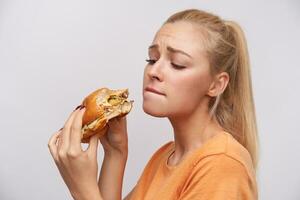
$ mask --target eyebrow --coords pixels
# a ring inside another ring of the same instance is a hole
[[[183,54],[189,57],[190,58],[192,58],[192,56],[185,52],[181,50],[173,48],[174,47],[167,46],[167,50],[173,53],[178,53]],[[148,50],[152,49],[158,48],[158,45],[156,44],[152,44],[154,45],[150,45],[148,49],[150,49]]]

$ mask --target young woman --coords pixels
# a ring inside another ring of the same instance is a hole
[[[125,199],[130,200],[158,199],[169,200],[214,200],[218,199],[243,200],[257,199],[256,167],[258,162],[257,149],[258,144],[254,102],[252,92],[251,77],[247,47],[243,32],[237,23],[220,19],[218,16],[201,10],[189,9],[174,14],[163,24],[156,34],[149,48],[149,59],[144,71],[143,94],[143,109],[147,114],[157,117],[167,117],[173,128],[174,140],[162,145],[152,156],[135,186]],[[85,108],[73,111],[63,128],[52,136],[49,141],[49,149],[62,176],[74,199],[121,199],[122,186],[124,171],[127,159],[128,147],[126,116],[109,122],[109,130],[106,135],[100,138],[105,154],[99,178],[97,181],[97,155],[98,135],[93,137],[86,152],[81,149],[80,138],[81,121]]]

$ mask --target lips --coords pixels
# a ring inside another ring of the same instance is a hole
[[[148,86],[148,87],[145,88],[145,91],[147,91],[161,95],[165,95],[165,94],[159,91],[154,88]]]

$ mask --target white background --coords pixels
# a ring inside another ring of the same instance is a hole
[[[173,13],[188,8],[197,8],[213,12],[226,19],[236,20],[244,29],[248,42],[252,67],[252,77],[261,149],[261,160],[258,173],[258,182],[260,199],[285,200],[300,200],[300,165],[299,90],[300,68],[299,55],[300,39],[300,2],[296,0],[292,1],[237,1],[232,0],[190,1],[165,1],[153,0],[149,1],[53,0],[0,0],[0,83],[1,89],[0,110],[1,114],[0,175],[0,200],[39,200],[72,199],[52,159],[47,146],[49,137],[62,126],[69,114],[88,93],[100,87],[105,86],[116,89],[125,87],[129,88],[130,98],[135,100],[133,111],[127,117],[129,140],[129,155],[124,179],[123,196],[127,194],[135,184],[149,158],[156,149],[166,142],[173,139],[172,130],[168,120],[164,118],[153,118],[142,111],[142,81],[147,51],[155,33],[164,21]],[[102,161],[103,150],[99,147],[99,166]]]

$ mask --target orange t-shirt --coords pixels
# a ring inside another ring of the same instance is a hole
[[[167,161],[174,150],[174,142],[170,141],[158,149],[153,155],[145,167],[141,176],[138,181],[132,194],[130,200],[253,200],[258,199],[256,177],[251,158],[249,153],[239,142],[234,139],[232,135],[226,132],[223,132],[210,139],[201,147],[195,150],[184,158],[178,165],[174,166],[168,165]]]

